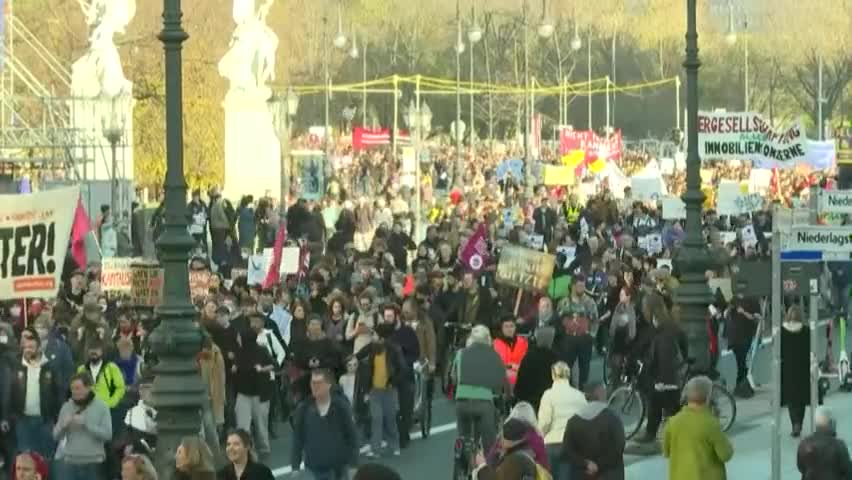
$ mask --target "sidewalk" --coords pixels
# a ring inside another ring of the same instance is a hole
[[[729,479],[765,480],[771,478],[771,414],[767,414],[740,421],[740,415],[729,436],[734,448],[734,456],[727,465],[727,475]],[[796,465],[796,456],[799,440],[791,437],[789,419],[785,409],[782,413],[781,429],[782,463],[782,480],[799,480],[801,476]],[[643,478],[666,479],[668,474],[668,460],[658,455],[639,459],[625,456],[625,461],[635,460],[626,469],[627,478]],[[826,399],[826,405],[832,408],[838,420],[838,435],[848,441],[852,438],[852,400],[849,394],[833,391]],[[737,402],[745,408],[752,409],[744,405],[763,401],[763,394],[749,400]],[[804,437],[809,431],[809,411],[806,415]]]

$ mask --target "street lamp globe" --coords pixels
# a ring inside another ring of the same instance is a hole
[[[571,39],[570,46],[573,51],[579,51],[582,47],[582,39],[575,32],[575,36]]]
[[[430,132],[431,128],[432,113],[430,107],[425,102],[421,108],[421,127],[424,132]]]
[[[350,50],[349,54],[352,59],[357,59],[359,56],[359,50],[357,46],[353,42],[353,45]]]
[[[339,49],[343,49],[346,45],[347,43],[347,39],[345,35],[341,31],[335,38],[333,42],[334,46]]]
[[[479,25],[475,24],[468,33],[468,39],[471,44],[476,44],[482,39],[483,33]]]
[[[465,44],[461,41],[460,41],[455,45],[455,49],[456,53],[460,55],[460,54],[464,53],[465,49]]]
[[[554,24],[548,19],[544,19],[538,28],[538,33],[541,38],[548,38],[552,36],[554,32]]]
[[[291,85],[288,89],[286,96],[286,101],[288,113],[291,117],[296,115],[298,109],[299,101],[299,97]]]
[[[737,41],[737,35],[735,31],[731,30],[726,35],[725,39],[727,44],[731,46],[733,46]]]

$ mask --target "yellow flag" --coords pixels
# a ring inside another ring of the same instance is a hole
[[[544,184],[550,186],[555,186],[557,185],[562,186],[573,185],[575,181],[574,174],[574,167],[562,166],[546,165],[544,171]]]
[[[589,170],[593,173],[599,173],[603,171],[606,165],[606,161],[605,160],[601,158],[597,158],[596,160],[589,165]]]
[[[705,195],[705,199],[702,206],[705,210],[709,210],[714,208],[715,202],[715,189],[711,186],[702,186],[702,191]]]
[[[575,168],[585,160],[585,151],[581,150],[573,150],[567,154],[562,157],[562,163],[563,165],[571,168]]]

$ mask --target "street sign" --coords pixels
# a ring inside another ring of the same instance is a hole
[[[784,249],[790,251],[809,251],[832,252],[852,252],[852,227],[799,226],[794,226],[789,239],[786,244]]]
[[[848,214],[852,213],[852,190],[839,190],[831,191],[821,190],[818,198],[819,200],[819,207],[820,213],[833,213]]]
[[[819,251],[782,251],[780,254],[780,258],[782,262],[795,261],[803,261],[818,262],[823,260],[823,252]]]

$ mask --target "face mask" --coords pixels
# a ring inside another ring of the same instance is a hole
[[[39,338],[43,340],[47,338],[49,334],[49,333],[48,329],[40,328],[39,328],[35,330],[39,336]]]
[[[0,334],[0,345],[7,345],[9,341],[9,339],[8,335],[4,334]]]
[[[11,316],[14,317],[18,317],[22,314],[21,313],[22,310],[20,306],[12,306],[9,311]]]
[[[107,305],[100,305],[101,312],[106,312],[107,308]]]

